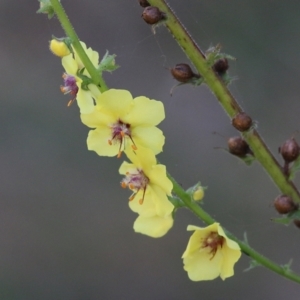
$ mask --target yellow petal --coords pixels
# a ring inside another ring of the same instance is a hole
[[[139,216],[134,223],[133,229],[134,227],[135,232],[141,233],[149,236],[155,238],[161,237],[167,233],[172,226],[173,224],[173,219],[171,215],[168,216],[164,218],[158,216],[150,217],[148,218],[143,216]]]
[[[138,97],[133,100],[133,107],[124,120],[124,122],[126,122],[132,124],[132,126],[140,125],[141,124],[146,125],[150,125],[154,126],[158,124],[165,118],[164,107],[162,102],[161,101],[151,100],[149,98],[142,96]]]
[[[98,127],[94,130],[91,130],[88,135],[87,141],[88,149],[91,150],[95,151],[98,155],[103,156],[114,156],[118,154],[119,148],[119,144],[114,142],[111,146],[108,142],[108,141],[111,137],[111,131],[109,128],[105,127]]]
[[[174,208],[174,207],[168,199],[165,192],[158,186],[151,184],[151,187],[153,191],[152,200],[155,206],[156,212],[156,214],[162,217],[164,217],[167,215],[171,214]]]
[[[184,268],[188,273],[189,278],[194,281],[209,280],[215,279],[220,275],[221,267],[222,257],[221,253],[217,251],[214,257],[212,259],[212,254],[208,251],[210,250],[206,248],[200,250],[193,254],[183,259],[184,264]]]
[[[173,188],[173,184],[172,183],[167,177],[166,172],[166,166],[160,164],[152,167],[152,169],[147,174],[148,178],[150,179],[151,185],[155,185],[160,187],[167,195],[171,195],[171,192]]]
[[[62,58],[62,64],[67,74],[75,76],[76,75],[78,70],[78,66],[75,60],[74,59],[72,54],[70,54]]]
[[[92,113],[95,109],[95,107],[93,99],[90,91],[86,91],[79,87],[76,97],[77,103],[81,113],[86,114]],[[78,86],[80,85],[78,84],[77,84]]]
[[[234,264],[238,261],[241,256],[241,252],[239,249],[237,250],[230,248],[227,243],[224,244],[221,250],[221,251],[224,258],[222,264],[220,277],[224,280],[229,277],[233,276],[234,274]]]
[[[138,150],[140,146],[151,149],[154,153],[155,154],[162,152],[162,150],[165,140],[165,138],[161,130],[156,127],[152,126],[150,127],[138,126],[132,128],[132,137],[134,141],[137,146]]]
[[[111,89],[103,93],[98,97],[97,98],[97,105],[100,105],[102,113],[109,115],[112,115],[115,119],[117,122],[120,118],[123,122],[122,117],[124,116],[130,111],[133,99],[129,91],[123,90],[121,90]]]

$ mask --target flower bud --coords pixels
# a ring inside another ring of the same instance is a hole
[[[176,64],[175,67],[171,68],[171,73],[176,80],[183,83],[186,83],[192,80],[194,77],[199,78],[200,78],[200,76],[194,73],[189,65],[184,63],[178,63],[180,64]]]
[[[192,195],[194,201],[199,201],[203,199],[204,195],[204,190],[202,186],[198,186],[195,190]]]
[[[139,2],[140,6],[145,7],[146,7],[150,6],[149,2],[146,0],[139,0]]]
[[[213,68],[214,71],[221,75],[225,73],[228,70],[229,66],[227,58],[223,58],[219,59],[214,63]]]
[[[242,132],[249,130],[252,125],[252,120],[250,116],[249,116],[244,112],[239,112],[232,120],[232,125],[238,130]]]
[[[282,146],[279,149],[279,151],[285,161],[285,162],[289,163],[295,161],[298,157],[300,153],[300,149],[298,144],[297,143],[294,138],[291,138],[284,142]]]
[[[69,53],[70,55],[70,51],[68,47],[65,43],[64,41],[56,39],[52,39],[50,42],[50,43],[49,47],[53,54],[59,57],[63,57],[68,55]]]
[[[230,153],[239,157],[244,157],[248,154],[251,153],[249,146],[243,138],[239,136],[235,136],[228,139],[228,148]]]
[[[296,205],[293,201],[291,197],[284,195],[279,195],[274,201],[274,206],[278,213],[282,214],[286,214],[296,210],[297,208],[298,210],[298,205]]]
[[[143,18],[145,22],[152,25],[157,23],[165,18],[165,14],[160,11],[157,7],[149,6],[147,6],[144,10],[142,14],[142,18]]]

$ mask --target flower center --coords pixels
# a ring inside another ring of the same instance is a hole
[[[115,142],[119,143],[120,145],[119,147],[118,158],[121,156],[122,150],[123,152],[126,146],[125,144],[126,140],[126,136],[127,137],[131,140],[132,144],[131,146],[133,150],[137,150],[137,148],[132,138],[130,127],[130,124],[123,123],[121,120],[117,120],[119,121],[115,123],[110,126],[112,131],[112,138],[107,142],[111,145]]]
[[[142,204],[144,200],[146,190],[149,183],[149,180],[147,176],[146,177],[143,171],[139,169],[135,169],[135,170],[126,173],[125,177],[121,182],[121,186],[124,188],[128,187],[129,189],[133,191],[133,194],[130,196],[129,201],[132,201],[135,197],[137,193],[141,190],[143,191],[142,197],[143,198],[139,199],[139,203]]]
[[[215,255],[220,245],[221,249],[224,243],[224,237],[220,236],[217,232],[210,232],[202,242],[202,247],[200,248],[210,248],[209,251],[210,254],[212,254],[212,258],[211,256],[210,261]]]
[[[63,77],[64,83],[64,85],[60,87],[62,93],[63,92],[65,94],[71,93],[70,94],[75,97],[73,99],[69,101],[67,106],[69,106],[74,102],[78,91],[78,87],[76,84],[76,78],[73,76],[66,73],[64,73],[62,77]]]

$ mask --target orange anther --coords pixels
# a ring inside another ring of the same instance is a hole
[[[110,140],[108,140],[108,144],[111,145],[112,145],[112,141]]]
[[[122,188],[126,188],[127,186],[128,185],[124,182],[121,182],[121,186]]]
[[[132,146],[131,146],[133,150],[137,150],[137,149],[136,145],[132,144]]]

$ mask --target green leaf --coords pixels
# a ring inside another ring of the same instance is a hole
[[[174,205],[175,209],[177,208],[184,207],[186,206],[184,202],[179,198],[174,196],[168,196],[168,200]]]
[[[298,210],[295,211],[290,213],[284,216],[285,217],[271,219],[272,221],[277,223],[279,224],[288,225],[294,220],[300,220],[300,211]]]
[[[111,72],[115,70],[120,67],[117,64],[116,66],[115,59],[116,55],[114,54],[112,55],[111,56],[107,50],[106,52],[100,63],[98,67],[98,71],[101,72],[106,71]]]
[[[289,180],[293,180],[296,174],[300,169],[300,155],[293,164],[291,168],[290,169]]]
[[[246,272],[247,272],[257,267],[261,266],[261,264],[255,260],[251,260],[248,268],[243,271]]]

